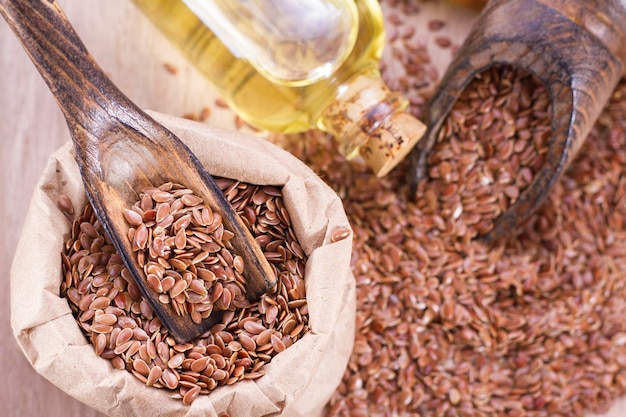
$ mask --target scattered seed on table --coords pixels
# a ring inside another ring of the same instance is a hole
[[[483,217],[495,215],[484,207],[510,204],[529,182],[545,148],[545,125],[550,110],[545,91],[527,74],[500,67],[500,73],[485,74],[475,82],[464,106],[458,108],[446,125],[457,133],[446,133],[437,149],[431,176],[423,180],[416,196],[408,196],[405,162],[381,180],[367,174],[367,167],[360,161],[348,163],[336,157],[335,144],[322,133],[313,131],[303,135],[275,135],[271,138],[311,166],[341,196],[354,233],[352,269],[357,282],[357,312],[355,345],[344,378],[326,409],[325,416],[524,416],[537,417],[605,412],[615,399],[626,394],[626,219],[626,80],[619,86],[580,153],[536,214],[505,244],[489,247],[472,238],[480,227],[489,228]],[[400,82],[407,73],[405,66],[424,76],[421,101],[411,101],[411,112],[420,115],[436,83],[425,46],[399,48],[397,37],[383,58],[381,68],[388,83],[408,95],[415,94],[414,81]],[[395,11],[397,26],[409,20],[410,14],[396,13],[409,3],[398,0],[383,2],[384,10]],[[477,139],[494,125],[501,126],[501,138],[489,143]],[[460,178],[461,166],[484,167],[474,178]],[[506,167],[519,162],[519,171],[507,172]],[[475,135],[477,140],[460,140]]]

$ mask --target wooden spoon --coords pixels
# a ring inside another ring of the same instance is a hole
[[[412,153],[408,179],[414,193],[420,180],[427,175],[427,159],[444,122],[458,97],[477,74],[490,67],[504,64],[523,68],[537,76],[546,86],[550,96],[552,108],[552,130],[546,163],[513,205],[495,220],[493,230],[481,238],[488,242],[500,239],[529,217],[545,198],[567,165],[574,157],[626,69],[626,3],[622,0],[491,0],[482,12],[447,71],[430,103],[427,132]]]
[[[159,302],[158,296],[146,283],[142,269],[136,262],[127,234],[129,226],[123,216],[124,209],[129,208],[138,200],[138,192],[147,186],[158,186],[169,181],[182,184],[191,189],[216,211],[221,213],[224,226],[236,235],[231,240],[234,250],[243,257],[248,298],[256,298],[276,285],[276,274],[253,237],[213,180],[190,150],[168,130],[147,115],[117,89],[90,55],[55,0],[0,0],[0,12],[16,35],[55,96],[68,124],[87,195],[99,220],[110,237],[138,286],[161,321],[178,342],[186,342],[203,333],[219,319],[219,315],[213,314],[197,326],[189,316],[178,316],[170,305]]]

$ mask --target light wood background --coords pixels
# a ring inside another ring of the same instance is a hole
[[[9,284],[10,266],[32,192],[50,154],[69,139],[64,120],[51,94],[4,21],[0,21],[0,229],[3,233],[0,244],[0,416],[7,417],[74,417],[94,417],[102,415],[73,399],[51,384],[33,370],[17,346],[10,327]],[[89,50],[122,91],[142,107],[179,116],[189,113],[199,113],[204,106],[212,106],[212,115],[206,122],[215,126],[229,128],[234,127],[234,115],[228,110],[215,108],[212,104],[217,96],[207,81],[200,76],[133,6],[130,0],[60,0],[61,5]],[[430,16],[450,16],[447,30],[452,38],[462,39],[474,16],[466,11],[452,10],[449,5],[439,3],[429,4],[421,17],[425,20]],[[450,59],[450,51],[433,56],[440,68],[445,68]],[[178,68],[177,74],[172,74],[163,67],[166,62]],[[616,406],[610,416],[615,417],[626,415]]]

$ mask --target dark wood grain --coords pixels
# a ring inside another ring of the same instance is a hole
[[[509,209],[495,220],[493,231],[481,238],[488,242],[502,238],[527,219],[545,199],[559,176],[576,154],[610,96],[625,69],[626,10],[619,0],[599,0],[592,2],[584,0],[492,0],[483,11],[444,76],[429,106],[428,131],[411,154],[408,180],[414,193],[418,182],[427,174],[427,159],[443,123],[459,96],[477,74],[492,66],[507,65],[524,68],[538,77],[546,86],[550,96],[552,109],[551,135],[547,161],[531,183]]]
[[[148,186],[156,186],[169,181],[181,183],[195,191],[214,209],[222,214],[224,226],[234,232],[235,236],[231,241],[235,251],[244,258],[247,284],[247,295],[252,298],[257,297],[275,285],[276,277],[260,248],[210,176],[192,153],[178,138],[143,112],[115,87],[89,54],[58,5],[55,1],[0,0],[0,12],[14,32],[53,93],[66,119],[75,147],[76,159],[81,171],[88,196],[100,220],[142,291],[163,323],[179,342],[187,341],[202,333],[215,322],[216,317],[210,317],[197,326],[189,317],[179,317],[170,306],[159,302],[156,293],[147,286],[143,273],[135,264],[130,242],[126,236],[128,226],[123,216],[123,209],[131,206],[138,198],[137,191]]]

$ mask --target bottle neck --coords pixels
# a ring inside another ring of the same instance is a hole
[[[384,176],[404,158],[425,132],[425,126],[418,120],[404,111],[408,102],[399,94],[390,91],[379,76],[359,75],[340,88],[338,94],[332,104],[324,111],[321,121],[321,129],[331,133],[339,142],[339,152],[349,160],[360,155],[379,177]]]

